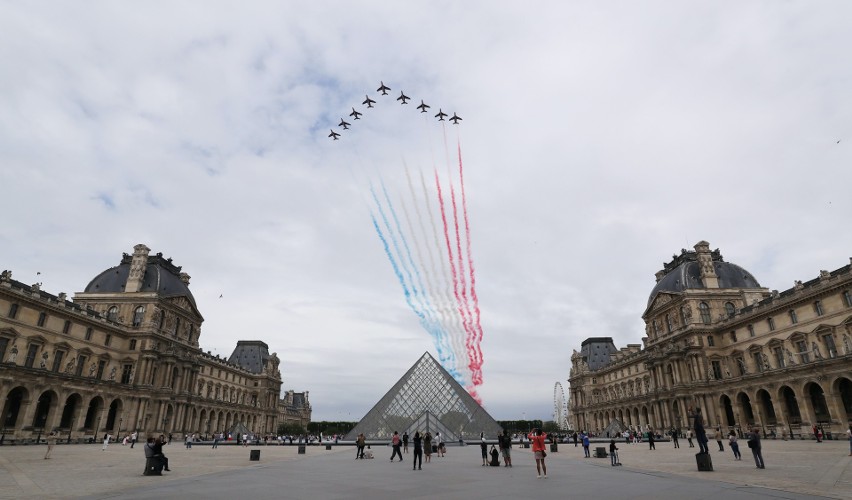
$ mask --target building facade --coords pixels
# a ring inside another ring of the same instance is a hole
[[[64,292],[56,296],[41,291],[40,284],[26,285],[12,279],[11,270],[0,274],[0,380],[2,440],[30,439],[55,429],[70,440],[98,438],[107,432],[117,437],[137,430],[144,434],[224,432],[240,423],[255,433],[275,433],[278,417],[278,404],[282,381],[277,356],[262,341],[240,341],[229,360],[205,353],[199,346],[203,318],[189,289],[190,277],[161,254],[151,255],[146,245],[136,245],[132,256],[125,253],[119,265],[100,273],[70,302]]]
[[[303,428],[307,428],[307,425],[311,420],[312,409],[310,404],[308,391],[300,392],[295,392],[289,389],[279,401],[279,425],[284,424],[297,425]]]
[[[718,250],[711,251],[708,242],[701,241],[690,251],[684,250],[656,274],[657,281],[642,317],[647,327],[643,343],[616,349],[611,338],[591,338],[584,342],[581,351],[574,351],[569,377],[572,424],[579,429],[601,432],[611,426],[660,431],[687,428],[689,408],[701,408],[707,425],[725,430],[759,426],[767,433],[808,434],[813,425],[843,433],[852,419],[852,264],[833,271],[820,271],[819,276],[807,282],[795,281],[794,287],[782,292],[763,288],[749,272],[734,264],[725,262]]]

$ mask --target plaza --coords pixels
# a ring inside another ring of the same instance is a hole
[[[537,479],[530,449],[513,447],[513,468],[481,467],[480,446],[449,447],[445,458],[435,456],[418,471],[411,470],[411,453],[404,455],[405,463],[389,462],[391,448],[373,445],[375,460],[355,460],[355,447],[343,444],[328,450],[323,446],[308,446],[305,454],[299,455],[297,446],[249,446],[223,445],[214,450],[210,445],[195,445],[191,450],[176,442],[164,448],[172,470],[161,477],[142,476],[144,460],[140,443],[133,448],[112,443],[105,452],[100,445],[56,445],[50,460],[44,460],[45,445],[0,446],[0,499],[89,498],[293,498],[445,498],[687,498],[852,498],[852,459],[847,441],[763,441],[766,470],[756,470],[748,449],[743,445],[743,461],[735,461],[726,444],[724,453],[717,451],[716,442],[710,441],[714,472],[697,472],[694,451],[683,439],[679,450],[667,442],[658,442],[656,451],[649,450],[646,442],[635,445],[618,444],[622,467],[611,467],[609,458],[583,458],[582,447],[559,443],[557,452],[547,454],[548,479]],[[261,449],[260,462],[249,461],[251,449]],[[608,443],[591,443],[593,449]]]

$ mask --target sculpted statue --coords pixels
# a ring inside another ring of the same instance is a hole
[[[815,359],[819,360],[823,358],[820,352],[819,347],[816,342],[812,342],[812,349]]]
[[[796,364],[792,353],[789,349],[785,349],[787,356],[789,365],[792,366]]]
[[[66,364],[66,368],[65,373],[68,374],[72,374],[74,371],[76,364],[76,358],[71,358],[71,360]]]
[[[769,359],[766,353],[761,353],[761,358],[764,369],[765,370],[769,370],[771,369],[769,361]]]
[[[114,381],[116,376],[116,368],[117,367],[113,366],[110,371],[109,378],[110,381]]]
[[[46,369],[47,367],[47,361],[49,356],[47,352],[43,352],[42,357],[41,355],[40,368],[42,369]]]
[[[850,346],[849,337],[844,332],[843,336],[844,352],[846,354],[850,354]]]
[[[92,377],[94,376],[97,366],[95,363],[91,363],[89,370],[89,376]]]
[[[12,348],[11,348],[9,357],[7,358],[7,362],[10,363],[15,364],[17,359],[18,351],[16,344],[13,344]]]

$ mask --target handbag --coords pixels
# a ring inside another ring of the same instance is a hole
[[[756,441],[753,439],[749,439],[747,442],[748,447],[753,449],[754,448],[756,447]]]
[[[547,455],[546,451],[542,450],[541,452],[542,454],[542,458],[545,458]]]

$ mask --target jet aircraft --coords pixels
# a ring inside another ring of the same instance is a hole
[[[383,96],[384,95],[388,95],[388,93],[387,91],[391,90],[389,87],[385,86],[383,82],[380,82],[380,86],[377,90],[377,92],[381,92]]]
[[[327,136],[333,138],[333,140],[338,140],[338,137],[341,135],[333,130],[331,130],[329,135]]]
[[[395,100],[402,101],[401,104],[407,104],[407,100],[410,100],[410,97],[406,96],[405,96],[403,92],[401,92],[401,95]]]
[[[360,119],[360,115],[364,114],[355,110],[354,111],[354,106],[352,109],[352,113],[351,113],[348,115],[354,117],[355,120],[359,120]]]
[[[424,100],[421,100],[421,104],[417,106],[418,107],[416,108],[421,110],[421,113],[426,113],[428,108],[430,108],[430,106],[425,104],[423,101]]]
[[[440,108],[439,109],[439,113],[434,116],[439,119],[437,120],[440,121],[444,121],[444,117],[448,116],[445,112],[444,114]]]
[[[365,95],[366,99],[361,103],[367,105],[368,108],[372,108],[373,106],[371,105],[376,103],[377,102],[369,98],[369,96]]]
[[[343,127],[344,130],[348,130],[350,123],[346,122],[342,119],[338,126]],[[354,109],[353,110],[354,112]]]
[[[451,121],[456,125],[458,124],[458,122],[462,120],[462,118],[456,115],[458,114],[454,113],[452,118],[448,119]]]

